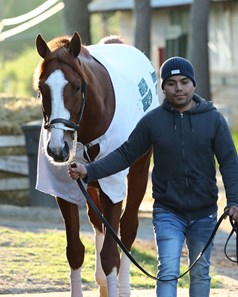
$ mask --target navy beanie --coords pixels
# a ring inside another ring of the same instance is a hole
[[[185,76],[191,79],[195,88],[196,85],[194,71],[192,64],[187,60],[181,57],[172,57],[164,62],[161,67],[160,70],[161,88],[163,91],[165,81],[170,77],[176,75],[180,75]]]

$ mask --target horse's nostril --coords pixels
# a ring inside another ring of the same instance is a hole
[[[55,151],[50,148],[49,144],[48,142],[47,149],[47,154],[51,157],[52,157],[55,162],[64,162],[68,161],[69,157],[69,147],[67,142],[64,142],[64,147],[60,150],[56,151],[55,149]]]
[[[53,157],[53,153],[49,146],[49,142],[47,145],[47,154],[52,157]]]
[[[67,142],[65,140],[64,145],[65,143],[64,148],[62,152],[66,158],[65,161],[67,161],[69,157],[69,147]]]

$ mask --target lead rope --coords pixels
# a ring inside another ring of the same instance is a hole
[[[94,202],[85,189],[80,178],[76,180],[81,190],[87,201],[93,209],[101,221],[109,231],[114,239],[133,264],[139,268],[145,275],[155,280],[160,281],[172,281],[177,280],[181,278],[189,272],[195,265],[203,255],[215,236],[216,233],[222,221],[226,218],[228,214],[228,210],[224,211],[224,212],[219,219],[208,241],[203,250],[199,254],[197,258],[189,267],[187,271],[177,277],[170,279],[161,279],[154,276],[149,273],[138,263],[127,249],[121,240],[120,240],[115,232],[105,218],[101,213],[97,207]],[[232,230],[226,242],[224,250],[226,256],[229,260],[233,262],[238,263],[237,258],[238,260],[238,247],[237,245],[236,254],[236,261],[231,259],[227,256],[226,249],[228,242],[235,231],[236,235],[237,243],[238,245],[238,228],[237,223],[235,223],[230,219]],[[75,164],[71,164],[72,167],[75,167]]]
[[[232,262],[237,263],[238,266],[238,222],[234,222],[231,218],[232,217],[229,217],[230,223],[232,227],[232,231],[230,233],[225,244],[224,249],[224,253],[228,260],[230,260]],[[233,260],[229,255],[228,257],[227,250],[227,246],[230,239],[235,232],[236,234],[236,260]]]

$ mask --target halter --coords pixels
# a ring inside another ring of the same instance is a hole
[[[85,82],[83,79],[82,84],[82,103],[80,108],[77,122],[75,123],[70,120],[65,119],[61,118],[56,118],[52,120],[49,122],[45,119],[47,119],[47,117],[44,111],[43,112],[45,121],[44,128],[48,130],[53,128],[56,129],[61,129],[65,131],[78,131],[80,122],[82,118],[86,103],[87,97],[87,87]],[[60,123],[64,125],[64,128],[61,128],[54,125],[58,123]]]

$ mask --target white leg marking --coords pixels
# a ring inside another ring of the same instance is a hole
[[[118,286],[117,273],[117,269],[115,266],[112,271],[108,276],[107,274],[107,281],[108,293],[108,297],[118,297]]]
[[[99,231],[96,229],[94,229],[95,233],[95,249],[96,247],[95,254],[96,258],[95,269],[95,279],[98,285],[99,285],[100,297],[107,297],[107,283],[106,276],[102,268],[101,262],[100,253],[101,252],[104,240],[104,234]]]
[[[71,290],[71,297],[83,297],[82,288],[81,270],[81,268],[74,270],[71,268],[70,278]]]
[[[124,253],[122,253],[120,264],[119,275],[118,277],[119,281],[119,297],[129,297],[131,293],[130,282],[130,261],[126,254]]]

